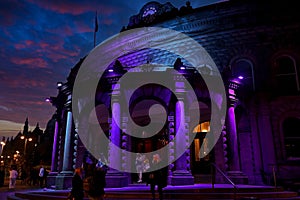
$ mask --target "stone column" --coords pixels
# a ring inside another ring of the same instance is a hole
[[[260,135],[258,126],[257,113],[258,115],[254,101],[253,100],[251,104],[252,104],[249,116],[250,116],[251,128],[252,140],[254,156],[253,164],[253,168],[254,184],[261,185],[263,185],[263,182],[261,174],[262,164],[263,161],[262,160],[261,154],[262,154],[261,150],[260,139]]]
[[[71,164],[70,159],[72,157],[71,154],[71,142],[72,124],[72,112],[69,110],[68,109],[67,116],[67,122],[65,138],[64,145],[64,150],[63,165],[62,170],[64,170],[60,173],[73,173]]]
[[[228,162],[229,166],[229,170],[227,173],[230,178],[237,184],[238,183],[244,183],[244,184],[248,183],[248,179],[240,170],[240,164],[239,153],[238,140],[236,124],[235,113],[235,106],[238,100],[237,101],[236,94],[236,89],[237,91],[239,85],[238,84],[234,82],[230,82],[229,84],[228,93],[228,97],[229,97],[228,101],[227,122],[227,134],[228,144],[229,160]]]
[[[131,162],[129,162],[132,158],[126,154],[126,151],[131,151],[130,145],[129,138],[127,134],[129,133],[128,121],[128,117],[122,117],[122,123],[121,146],[122,152],[121,157],[121,161],[122,169],[128,171],[131,169]],[[128,184],[131,183],[131,174],[129,173],[124,173],[128,178]]]
[[[57,119],[56,118],[55,125],[54,135],[53,146],[52,152],[51,167],[51,173],[55,173],[56,172],[57,174],[56,163],[57,165],[56,160],[57,154],[56,156],[57,150],[57,143],[58,137],[59,127],[59,123]]]
[[[67,114],[66,129],[64,143],[64,148],[63,163],[62,170],[58,175],[56,178],[56,189],[65,189],[70,188],[72,184],[71,182],[73,174],[72,165],[72,155],[71,146],[72,140],[71,142],[72,136],[71,138],[72,130],[72,123],[73,119],[71,109],[71,95],[69,92],[66,106],[67,110]]]
[[[185,125],[185,110],[184,99],[185,87],[184,82],[177,81],[175,84],[176,88],[176,95],[178,99],[176,103],[175,112],[175,126],[176,140],[174,145],[175,147],[175,155],[177,156],[180,152],[184,151],[185,153],[178,158],[175,163],[175,170],[172,175],[171,180],[171,185],[193,185],[194,183],[194,178],[188,168],[188,161],[189,157],[187,153],[186,152],[188,149],[188,141],[189,137],[188,130],[186,130]]]
[[[229,164],[229,170],[232,171],[239,171],[240,169],[239,158],[238,145],[236,127],[235,118],[234,107],[230,106],[228,109],[228,115],[227,113],[228,119],[227,126],[229,134],[228,136],[229,144],[230,159]]]
[[[59,130],[59,126],[58,117],[56,113],[55,129],[54,131],[53,146],[52,153],[51,166],[51,170],[47,178],[47,188],[50,188],[55,187],[55,180],[58,173],[57,170],[57,151],[58,143],[57,145],[59,134],[58,136]]]
[[[170,115],[169,117],[168,115],[169,126],[168,124],[169,142],[169,161],[173,161],[175,158],[175,144],[174,140],[175,134],[175,128],[174,115]],[[168,170],[168,184],[172,185],[172,178],[173,170],[175,167],[174,163],[176,163],[177,162],[173,162],[169,165]]]
[[[121,107],[119,101],[119,96],[120,92],[119,89],[120,85],[116,83],[113,87],[112,100],[113,98],[112,107],[112,120],[111,125],[110,140],[109,155],[108,157],[110,165],[116,168],[121,169],[121,153],[122,155],[121,146],[121,127],[119,127],[119,125],[121,126]],[[128,180],[127,176],[124,175],[124,173],[112,168],[108,171],[106,178],[107,183],[107,187],[123,187],[128,185]],[[112,148],[112,144],[116,145],[118,147],[116,148]]]

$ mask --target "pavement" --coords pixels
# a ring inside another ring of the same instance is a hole
[[[9,178],[5,179],[4,185],[1,187],[0,188],[0,200],[7,200],[7,197],[14,194],[15,192],[26,191],[41,191],[45,190],[44,188],[40,188],[40,187],[36,185],[37,186],[32,186],[21,184],[21,180],[17,180],[16,186],[14,190],[9,190]]]
[[[150,191],[150,187],[145,184],[134,184],[129,187],[119,188],[107,188],[105,189],[108,195],[106,199],[109,200],[116,200],[125,199],[115,196],[121,195],[125,195],[127,200],[137,200],[136,197],[132,199],[132,195],[130,196],[131,192],[133,194],[138,191],[140,196],[138,199],[145,199],[149,200],[151,198]],[[0,200],[7,200],[7,196],[13,196],[15,192],[25,192],[29,191],[34,192],[57,192],[57,191],[53,189],[41,188],[37,185],[36,186],[32,186],[21,184],[21,180],[17,180],[16,187],[14,191],[9,190],[8,185],[9,181],[10,180],[6,179],[3,187],[0,187]],[[167,193],[171,191],[177,191],[176,195],[182,196],[181,192],[184,192],[184,198],[180,198],[181,200],[186,199],[190,200],[194,198],[186,198],[186,195],[190,193],[189,190],[193,190],[192,195],[198,195],[200,199],[204,199],[202,197],[200,198],[201,194],[207,192],[211,192],[212,184],[196,184],[189,186],[168,186],[163,190]],[[243,185],[239,185],[239,190],[247,189],[247,190],[251,189],[251,191],[256,191],[256,188],[265,189],[269,191],[268,188],[274,188],[269,186],[257,186]],[[220,192],[225,190],[232,189],[232,185],[226,184],[216,184],[215,186],[216,190],[221,189]],[[58,192],[67,193],[68,190]],[[200,193],[194,193],[199,190]],[[291,199],[300,199],[299,197]],[[270,198],[273,200],[275,198]]]

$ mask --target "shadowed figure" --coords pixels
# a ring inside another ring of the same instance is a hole
[[[155,198],[155,187],[157,184],[157,188],[159,195],[159,199],[162,200],[163,198],[163,188],[167,186],[167,167],[163,167],[162,164],[159,154],[155,154],[154,156],[153,154],[153,158],[151,162],[152,167],[158,168],[156,169],[158,170],[149,173],[148,184],[149,182],[151,190],[152,198],[154,200]]]
[[[104,189],[106,185],[106,181],[105,177],[107,172],[107,167],[103,162],[99,161],[98,162],[96,165],[92,165],[92,168],[90,168],[91,171],[90,175],[85,178],[84,183],[85,184],[84,189],[86,192],[90,200],[103,200],[105,192]]]
[[[84,196],[83,186],[83,182],[82,175],[83,169],[81,168],[76,168],[74,174],[73,178],[72,179],[72,188],[71,190],[69,199],[76,200],[82,200]]]

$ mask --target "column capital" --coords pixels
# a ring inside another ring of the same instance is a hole
[[[183,100],[186,92],[185,87],[185,83],[183,81],[179,81],[179,80],[175,82],[175,92],[178,99],[179,100]]]
[[[227,89],[228,99],[228,103],[230,107],[235,107],[235,106],[238,101],[236,93],[238,88],[239,88],[239,84],[233,81],[229,81],[228,87]]]
[[[120,89],[121,86],[120,83],[116,83],[116,84],[111,85],[111,91],[110,96],[111,94],[111,99],[112,103],[118,103],[120,100],[120,92],[121,94]]]
[[[66,101],[64,105],[64,107],[65,107],[67,111],[72,111],[72,96],[70,93],[67,97]]]

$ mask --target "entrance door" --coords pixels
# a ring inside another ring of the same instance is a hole
[[[192,173],[195,178],[195,182],[198,183],[206,183],[211,181],[211,167],[210,163],[213,162],[214,158],[214,151],[206,152],[205,149],[206,151],[205,145],[207,145],[207,142],[205,136],[210,133],[203,132],[199,133],[198,132],[192,144],[190,149],[191,159],[191,169]],[[203,146],[203,150],[201,152],[201,150],[202,145]]]

